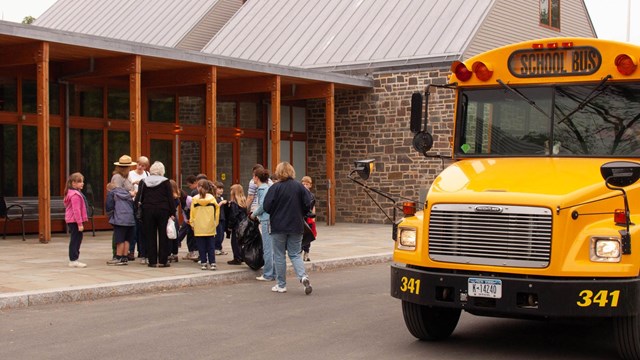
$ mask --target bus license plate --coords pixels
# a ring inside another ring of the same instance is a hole
[[[468,278],[468,295],[474,297],[491,298],[495,298],[499,299],[502,295],[502,281],[497,279]]]

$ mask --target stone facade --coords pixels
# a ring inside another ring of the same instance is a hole
[[[426,158],[412,148],[413,135],[410,131],[411,96],[415,92],[423,93],[427,84],[445,84],[449,73],[447,67],[427,70],[374,74],[375,85],[372,90],[336,92],[335,101],[335,128],[336,148],[335,159],[336,181],[336,221],[359,223],[391,223],[362,188],[347,178],[353,169],[355,160],[376,159],[375,171],[365,184],[389,194],[401,203],[400,197],[420,201],[436,176],[443,168],[443,162],[436,158]],[[317,200],[316,207],[318,221],[326,221],[327,212],[326,145],[325,106],[324,101],[309,101],[307,105],[308,143],[308,160],[307,173],[314,178],[314,191]],[[453,119],[455,94],[451,89],[431,88],[428,129],[434,137],[434,146],[428,154],[439,154],[450,158],[453,127]],[[392,202],[377,194],[369,193],[392,218]]]

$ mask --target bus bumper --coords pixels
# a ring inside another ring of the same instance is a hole
[[[608,278],[570,279],[537,277],[533,278],[517,277],[507,274],[463,274],[431,269],[427,270],[412,268],[397,264],[391,264],[391,296],[405,301],[421,305],[461,309],[479,315],[514,317],[539,317],[543,318],[584,317],[616,317],[638,315],[640,305],[640,280],[636,278],[612,279]]]

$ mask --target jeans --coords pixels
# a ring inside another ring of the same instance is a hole
[[[277,282],[280,287],[286,287],[286,257],[285,252],[288,252],[292,264],[298,279],[300,280],[307,275],[305,271],[305,267],[301,255],[301,243],[303,234],[276,234],[272,233],[271,236],[273,240],[274,250],[274,258],[276,278]]]
[[[67,223],[70,235],[69,250],[69,260],[74,261],[78,260],[80,247],[83,239],[83,232],[79,231],[78,223]]]
[[[215,258],[214,243],[215,243],[214,236],[197,236],[195,237],[197,244],[199,253],[200,263],[203,265],[208,263],[211,264],[215,264],[216,262]]]
[[[218,250],[222,250],[223,248],[222,246],[225,234],[226,225],[226,221],[225,220],[221,220],[216,228],[215,243],[215,249]]]
[[[269,232],[269,220],[264,220],[260,222],[260,231],[262,236],[263,250],[264,263],[263,272],[263,277],[270,279],[275,279],[274,266],[274,249],[273,240]]]

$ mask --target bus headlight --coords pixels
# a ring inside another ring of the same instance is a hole
[[[592,237],[591,239],[590,260],[596,262],[620,262],[621,258],[621,246],[620,239],[615,237]]]
[[[417,232],[415,228],[404,228],[400,227],[398,234],[398,249],[407,250],[415,250],[416,246],[416,236]]]

